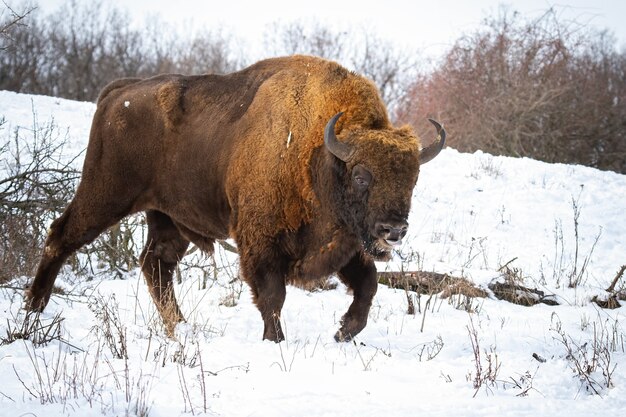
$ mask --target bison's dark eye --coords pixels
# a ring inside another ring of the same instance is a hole
[[[355,182],[357,186],[362,187],[366,187],[370,184],[369,183],[365,178],[358,176],[360,177],[355,177]]]
[[[352,177],[353,183],[355,188],[360,191],[364,191],[368,188],[370,183],[372,179],[372,175],[367,169],[360,165],[354,167],[352,173]]]

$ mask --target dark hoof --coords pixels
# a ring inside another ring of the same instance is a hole
[[[43,312],[48,302],[48,299],[39,297],[34,297],[28,288],[25,293],[24,302],[24,309],[28,311],[37,312]]]
[[[335,341],[338,342],[348,342],[352,340],[352,335],[341,330],[341,329],[339,330],[338,330],[334,336]]]
[[[274,341],[272,342],[279,343],[285,340],[284,337],[273,337],[265,336],[264,334],[263,340]]]
[[[363,330],[367,323],[367,316],[363,319],[359,319],[355,318],[348,313],[342,318],[341,323],[341,327],[337,332],[334,337],[337,342],[348,342],[350,341]]]
[[[264,329],[263,340],[267,340],[272,341],[278,343],[285,340],[280,321],[275,319],[271,319],[269,324],[265,324]]]

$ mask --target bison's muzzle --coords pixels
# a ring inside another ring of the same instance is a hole
[[[391,247],[398,246],[402,243],[402,239],[406,236],[408,229],[408,223],[405,221],[400,221],[396,222],[377,222],[375,226],[375,233],[377,238],[383,241]]]

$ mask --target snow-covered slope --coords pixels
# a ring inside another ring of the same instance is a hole
[[[379,286],[367,327],[353,343],[337,344],[331,338],[352,298],[340,284],[336,290],[313,292],[290,287],[282,316],[287,340],[280,344],[261,341],[262,323],[246,286],[230,280],[236,275],[236,260],[222,252],[219,262],[235,266],[222,271],[218,280],[201,290],[202,271],[188,269],[176,290],[189,323],[179,326],[179,341],[166,339],[138,270],[121,280],[98,277],[90,282],[78,281],[67,270],[60,278],[71,293],[53,297],[42,318],[48,324],[61,315],[61,338],[41,347],[21,340],[0,347],[0,416],[36,415],[117,416],[166,416],[196,414],[232,416],[561,416],[613,415],[626,408],[626,339],[624,326],[626,307],[605,311],[589,300],[595,295],[601,296],[626,258],[626,176],[582,167],[445,150],[422,170],[415,192],[408,240],[393,261],[379,265],[379,270],[426,270],[466,277],[482,288],[500,277],[503,264],[519,269],[526,285],[555,295],[561,306],[522,307],[492,298],[476,299],[463,306],[462,298],[444,299],[439,295],[417,297],[419,311],[409,316],[406,291]],[[60,139],[67,138],[66,156],[71,159],[85,148],[95,105],[54,98],[0,92],[0,119],[7,119],[0,133],[3,143],[18,128],[21,140],[29,140],[35,114],[38,126],[54,121]],[[20,289],[0,289],[0,338],[23,321]],[[568,273],[581,267],[586,256],[590,260],[580,286],[567,289]],[[114,317],[110,340],[102,330],[106,311]],[[575,371],[576,363],[595,366],[586,380]],[[116,358],[123,338],[128,359]],[[575,214],[578,218],[578,256],[576,260]],[[483,386],[473,388],[480,369]],[[226,307],[233,294],[237,305]]]

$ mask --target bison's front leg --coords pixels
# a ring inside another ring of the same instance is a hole
[[[280,342],[285,339],[280,322],[282,306],[284,304],[286,293],[285,279],[275,274],[270,274],[265,276],[263,284],[257,287],[258,294],[256,303],[261,313],[264,323],[263,339],[276,342]]]
[[[360,252],[351,258],[347,265],[340,270],[338,275],[343,282],[353,291],[354,297],[353,301],[348,310],[341,320],[341,326],[335,335],[335,340],[339,342],[349,341],[356,335],[366,326],[368,315],[372,302],[372,300],[377,290],[377,274],[375,264],[371,257]]]
[[[280,259],[272,259],[268,256],[256,256],[251,254],[244,250],[240,246],[241,258],[240,264],[243,277],[250,287],[253,295],[253,300],[260,312],[264,323],[263,339],[278,342],[285,340],[280,321],[281,312],[286,296],[286,278],[283,263]]]

